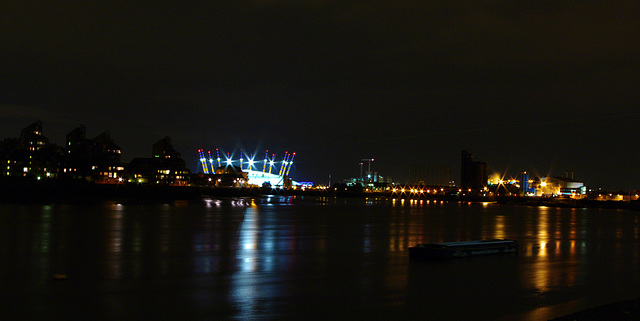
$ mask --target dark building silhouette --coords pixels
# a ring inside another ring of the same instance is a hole
[[[174,149],[169,137],[165,137],[152,145],[152,153],[153,157],[166,159],[171,158],[180,158],[181,154]]]
[[[2,171],[0,171],[0,176],[22,176],[22,167],[18,164],[17,155],[16,156],[20,144],[19,139],[15,138],[4,138],[0,143],[0,165],[2,165]]]
[[[413,164],[409,165],[409,183],[413,185],[438,186],[448,186],[450,179],[450,166],[444,165]]]
[[[185,161],[180,158],[180,153],[174,149],[170,137],[166,137],[152,145],[152,158],[134,158],[128,165],[126,169],[126,174],[128,181],[141,184],[153,184],[177,186],[185,186],[189,184],[189,178],[190,172],[185,166]]]
[[[66,135],[66,141],[67,145],[66,147],[69,154],[77,155],[84,148],[86,149],[87,144],[86,143],[86,129],[84,125],[80,125],[80,126],[76,128]]]
[[[121,149],[112,139],[109,132],[102,133],[92,139],[86,139],[86,129],[83,124],[76,128],[66,135],[66,146],[65,165],[61,174],[66,177],[76,179],[84,179],[101,183],[117,183],[121,182],[124,175],[124,166],[121,160]]]
[[[474,161],[474,155],[465,150],[464,149],[461,154],[461,182],[460,187],[463,189],[470,189],[478,191],[482,189],[487,186],[488,178],[488,167],[486,163],[482,162]]]

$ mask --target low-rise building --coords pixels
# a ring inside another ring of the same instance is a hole
[[[185,161],[181,158],[179,153],[172,147],[170,137],[166,137],[152,145],[152,157],[148,158],[135,158],[125,167],[125,174],[128,182],[134,183],[156,185],[185,186],[189,185],[190,172],[185,166]]]
[[[586,197],[587,191],[586,187],[583,182],[564,176],[560,176],[558,177],[541,177],[540,182],[536,189],[536,196],[543,196],[556,197],[560,196],[574,198],[582,198]]]

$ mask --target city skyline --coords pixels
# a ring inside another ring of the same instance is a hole
[[[44,134],[53,142],[62,142],[66,133],[80,124],[85,124],[91,137],[108,130],[123,152],[123,161],[146,155],[152,142],[169,135],[192,171],[198,167],[197,149],[253,144],[245,148],[263,151],[275,145],[297,150],[296,175],[317,182],[359,176],[360,158],[375,158],[372,169],[401,181],[408,179],[408,165],[422,163],[451,165],[452,179],[459,181],[460,151],[468,150],[489,166],[489,172],[507,172],[514,176],[524,170],[538,176],[555,176],[569,170],[591,187],[637,189],[640,178],[637,132],[640,95],[640,41],[639,9],[635,1],[600,2],[596,1],[483,2],[411,1],[389,4],[308,2],[258,2],[219,4],[202,2],[146,5],[141,3],[64,3],[38,1],[0,4],[0,122],[0,138],[13,137],[37,118],[44,122]]]
[[[202,149],[197,150],[198,157],[197,164],[191,168],[184,162],[181,152],[172,145],[170,136],[166,136],[151,145],[151,152],[144,157],[140,151],[131,162],[122,160],[123,153],[108,131],[101,133],[94,138],[86,138],[86,127],[82,124],[66,134],[66,141],[62,144],[53,143],[44,133],[42,120],[38,120],[22,129],[20,136],[0,138],[3,147],[0,151],[0,156],[7,156],[9,160],[13,159],[11,155],[18,156],[14,161],[23,162],[21,151],[47,150],[38,159],[53,166],[45,174],[58,173],[53,177],[67,172],[68,160],[55,165],[61,159],[56,160],[54,155],[59,153],[59,157],[73,152],[77,159],[76,153],[88,153],[82,167],[98,167],[90,176],[99,175],[93,179],[101,180],[102,175],[106,175],[115,182],[123,182],[125,167],[139,168],[141,162],[145,163],[151,160],[160,158],[179,162],[161,166],[169,166],[179,175],[187,174],[181,170],[186,168],[196,177],[200,174],[212,174],[222,168],[234,167],[249,173],[250,178],[263,173],[253,184],[262,179],[267,175],[276,181],[286,176],[294,180],[302,180],[304,184],[326,185],[327,182],[310,182],[304,177],[296,176],[295,170],[291,173],[297,153],[286,151],[281,156],[279,152],[265,152],[264,159],[259,159],[259,153],[253,153],[237,144],[233,149],[215,148],[213,152]],[[502,171],[488,173],[488,164],[479,160],[474,160],[474,155],[466,150],[462,150],[460,160],[460,180],[452,179],[456,170],[455,166],[432,164],[408,164],[411,179],[401,182],[372,169],[373,158],[360,160],[360,176],[336,177],[330,183],[378,182],[399,185],[421,185],[459,188],[465,190],[485,191],[487,187],[516,184],[522,184],[526,187],[521,191],[528,192],[529,178],[540,183],[544,181],[551,182],[557,180],[585,185],[578,177],[574,180],[574,172],[569,170],[559,173],[541,175],[534,173],[531,177],[526,170],[514,174]],[[42,167],[29,169],[29,174],[41,175]],[[588,185],[584,187],[594,192],[602,190],[601,186]],[[620,187],[604,189],[606,191],[625,192]],[[180,179],[181,185],[190,183],[188,179]],[[367,161],[366,171],[363,177],[363,167]],[[544,190],[544,184],[539,187],[540,191]],[[110,160],[103,159],[107,153]],[[80,166],[72,161],[71,166]],[[24,175],[20,166],[20,176]],[[16,172],[6,175],[15,176]],[[98,153],[93,156],[87,156],[92,153]],[[78,177],[89,174],[85,172]],[[542,194],[555,194],[547,192]]]

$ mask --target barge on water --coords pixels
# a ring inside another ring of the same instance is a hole
[[[445,259],[463,257],[485,255],[508,254],[513,254],[517,253],[519,244],[516,240],[508,239],[491,239],[489,240],[461,241],[457,242],[449,242],[422,244],[409,248],[409,256],[411,260]]]

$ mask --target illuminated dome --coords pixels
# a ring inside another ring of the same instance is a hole
[[[285,186],[285,178],[289,175],[296,153],[285,152],[284,157],[281,161],[276,161],[276,157],[273,153],[270,158],[267,150],[263,160],[258,161],[254,160],[253,154],[247,155],[240,150],[240,157],[235,159],[227,153],[225,158],[224,153],[220,156],[220,150],[216,148],[215,153],[215,159],[209,150],[206,154],[204,149],[198,149],[198,153],[204,174],[225,174],[230,168],[236,173],[248,174],[246,176],[249,185],[263,186],[265,184],[273,186]],[[300,185],[300,183],[294,181],[290,181],[291,185]],[[259,169],[261,166],[263,171],[253,170],[253,168]],[[270,173],[276,169],[279,173]]]
[[[273,186],[282,186],[284,181],[284,177],[280,175],[274,174],[259,171],[249,170],[245,170],[248,174],[248,184],[253,185],[262,186],[265,182]],[[292,181],[292,185],[299,185],[299,182]]]

